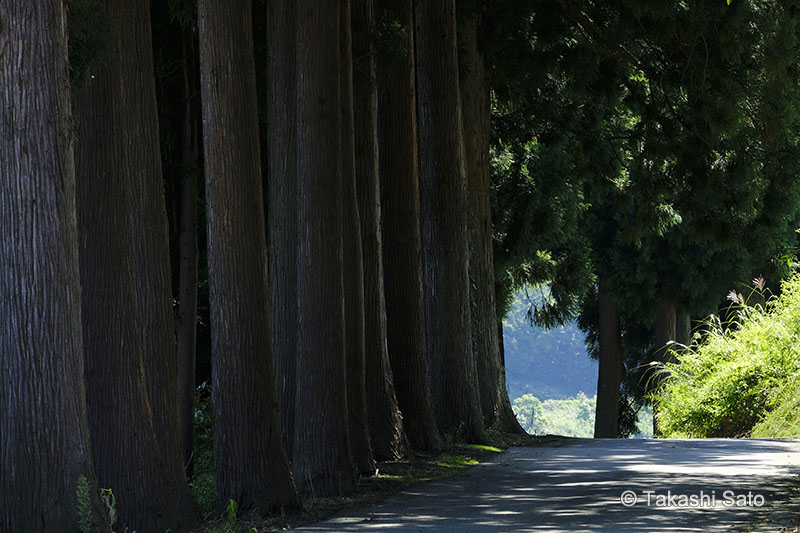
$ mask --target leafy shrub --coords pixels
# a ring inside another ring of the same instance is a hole
[[[658,402],[660,428],[666,437],[708,437],[783,436],[798,435],[798,376],[800,369],[800,275],[783,284],[781,296],[770,300],[765,308],[760,305],[750,306],[741,295],[736,295],[736,309],[730,322],[725,324],[713,316],[703,324],[705,329],[698,345],[675,351],[677,362],[665,365],[666,379],[654,398]]]

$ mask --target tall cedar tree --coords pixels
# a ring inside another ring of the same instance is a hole
[[[605,285],[602,280],[598,282],[598,357],[599,363],[595,422],[594,433],[594,438],[616,438],[619,433],[619,415],[620,387],[623,369],[623,351],[621,343],[620,321],[619,310],[613,295],[607,292]]]
[[[669,345],[676,339],[676,305],[674,300],[664,297],[656,302],[654,333],[654,343],[655,351],[653,356],[654,360],[660,363],[674,362],[674,358],[672,354],[674,347]],[[653,405],[653,436],[659,436],[658,423],[658,414],[657,405]],[[650,387],[658,386],[662,376],[658,375],[652,378],[657,382]]]
[[[426,345],[420,211],[413,17],[413,0],[377,0],[378,21],[396,21],[402,29],[403,53],[396,65],[378,65],[379,76],[378,123],[381,211],[388,349],[398,399],[411,447],[422,450],[439,448],[440,439],[433,412],[428,372]]]
[[[101,484],[112,489],[119,498],[120,522],[127,527],[144,530],[185,530],[198,518],[185,476],[178,433],[175,346],[165,208],[162,184],[148,4],[107,0],[100,5],[111,20],[136,22],[117,26],[114,46],[105,65],[96,70],[75,93],[77,201],[83,330],[86,361],[87,402],[96,471]]]
[[[178,406],[177,349],[172,287],[168,226],[162,172],[154,73],[149,1],[132,3],[122,0],[103,0],[113,20],[118,21],[120,45],[117,49],[121,79],[116,86],[120,106],[124,106],[124,132],[128,139],[124,145],[125,155],[132,168],[128,170],[127,183],[132,254],[134,268],[135,310],[138,316],[135,322],[142,345],[146,384],[159,448],[167,463],[167,471],[172,470],[175,456],[182,463],[182,447],[180,437]],[[181,490],[178,498],[182,507],[191,504],[190,494]]]
[[[7,60],[0,63],[0,98],[14,111],[0,125],[0,344],[3,361],[0,371],[0,430],[4,442],[0,460],[0,532],[71,533],[77,530],[78,489],[80,476],[85,476],[94,518],[92,531],[108,532],[93,470],[85,397],[75,197],[75,183],[67,59],[66,13],[62,2],[5,1],[0,46]]]
[[[296,224],[296,87],[295,82],[296,0],[275,0],[267,2],[267,69],[270,74],[267,81],[268,211],[270,278],[270,299],[272,307],[273,343],[282,432],[290,458],[293,450],[295,381],[297,345],[297,291],[296,264],[297,245]]]
[[[398,406],[388,352],[383,260],[380,227],[381,208],[378,173],[377,96],[375,50],[371,33],[375,19],[373,0],[353,0],[351,8],[354,67],[354,130],[356,175],[360,226],[362,243],[365,325],[365,373],[368,423],[373,454],[377,460],[395,460],[407,454],[407,445],[402,416]]]
[[[181,187],[180,223],[179,236],[179,303],[176,326],[178,345],[178,405],[184,463],[188,473],[193,472],[194,406],[196,375],[199,245],[198,238],[198,178],[201,171],[200,147],[201,123],[197,98],[199,90],[196,35],[192,28],[181,27],[181,35],[184,108],[183,113],[181,159],[184,166]]]
[[[485,430],[478,391],[476,363],[472,348],[472,334],[470,310],[469,253],[465,167],[458,65],[455,0],[438,2],[418,1],[415,6],[415,19],[420,157],[420,184],[421,192],[427,346],[435,410],[439,427],[444,433],[459,434],[468,441],[481,442],[486,440]]]
[[[297,6],[296,93],[297,133],[297,290],[298,330],[303,332],[297,339],[295,418],[292,456],[295,476],[301,494],[308,496],[324,496],[350,493],[355,489],[356,474],[351,458],[348,428],[343,271],[342,229],[343,196],[340,90],[340,4],[334,0],[299,0]]]
[[[491,105],[490,98],[490,75],[485,54],[481,47],[481,35],[482,17],[477,13],[472,12],[459,16],[458,22],[460,78],[463,119],[470,247],[470,294],[472,329],[472,344],[478,375],[480,403],[486,427],[495,426],[505,431],[520,433],[524,432],[512,411],[506,388],[505,370],[501,357],[496,314],[490,186],[489,157]]]
[[[367,416],[365,373],[365,327],[363,258],[356,186],[356,173],[354,126],[351,15],[350,0],[343,0],[341,4],[340,25],[341,66],[340,77],[341,139],[342,155],[343,205],[342,222],[343,278],[345,313],[345,338],[348,420],[352,458],[359,474],[374,474],[375,466],[370,443]]]
[[[208,235],[209,291],[212,333],[212,400],[214,411],[214,452],[217,507],[221,512],[230,498],[236,501],[242,511],[269,512],[277,508],[295,507],[298,501],[281,433],[271,347],[271,323],[269,302],[265,221],[261,175],[251,11],[251,2],[243,0],[223,4],[209,0],[198,2],[198,18]]]

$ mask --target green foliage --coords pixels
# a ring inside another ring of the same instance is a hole
[[[800,392],[800,373],[795,373],[783,384],[779,388],[776,395],[776,407],[767,413],[763,419],[753,427],[751,434],[752,438],[787,438],[800,436]]]
[[[550,399],[543,402],[531,394],[526,394],[514,400],[512,407],[523,428],[530,433],[538,435],[557,435],[574,437],[591,438],[594,432],[594,421],[596,402],[596,395],[590,398],[581,392],[577,396],[559,400]]]
[[[78,521],[79,529],[81,533],[92,533],[93,529],[93,519],[89,481],[85,476],[81,475],[78,480],[76,492],[77,503]]]
[[[489,2],[486,47],[493,68],[492,195],[498,317],[512,306],[515,292],[525,284],[549,283],[552,292],[532,314],[535,321],[550,326],[568,321],[580,311],[591,349],[596,330],[593,285],[599,278],[621,308],[626,372],[622,422],[630,424],[644,400],[646,377],[642,364],[652,359],[655,303],[665,296],[696,317],[716,311],[719,295],[734,283],[762,274],[776,280],[784,278],[797,237],[792,232],[800,220],[800,155],[798,151],[800,126],[798,69],[791,59],[800,53],[798,10],[794,2],[776,1],[649,3],[623,2],[597,3],[496,0]]]
[[[80,88],[85,82],[91,71],[100,67],[106,62],[116,46],[118,35],[117,21],[105,12],[97,0],[67,0],[69,61],[70,67],[70,80],[73,87]]]
[[[234,499],[229,499],[226,508],[226,518],[229,526],[234,526],[238,522],[238,518],[237,514],[238,506]]]
[[[660,423],[666,436],[680,437],[789,436],[800,436],[797,386],[800,374],[800,345],[796,342],[800,331],[800,275],[783,284],[781,297],[770,300],[766,307],[746,305],[737,293],[737,308],[725,324],[715,317],[706,320],[702,343],[676,353],[678,363],[666,365],[668,376],[656,397],[659,407]]]
[[[575,396],[564,399],[550,399],[542,401],[531,394],[526,394],[513,400],[512,408],[521,426],[530,433],[536,435],[555,435],[585,438],[592,438],[594,434],[594,424],[596,404],[596,396],[588,397],[582,392]],[[621,423],[621,437],[652,438],[652,414],[649,409],[627,406],[624,410],[626,416],[632,416],[633,420]]]

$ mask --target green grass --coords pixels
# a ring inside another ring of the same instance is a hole
[[[455,448],[469,450],[499,453],[503,451],[502,449],[494,446],[475,444],[457,444]]]
[[[766,308],[742,306],[730,326],[725,328],[718,320],[707,321],[705,337],[698,347],[677,353],[677,363],[665,366],[667,377],[656,397],[659,407],[660,425],[665,437],[789,437],[800,436],[800,337],[800,276],[783,284],[781,296],[770,301]]]

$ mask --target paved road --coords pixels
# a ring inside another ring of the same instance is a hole
[[[800,473],[800,443],[796,441],[711,439],[705,440],[607,440],[577,439],[558,447],[513,448],[455,478],[415,487],[370,508],[350,510],[325,522],[306,527],[298,531],[368,531],[463,532],[540,531],[555,532],[594,531],[624,532],[711,531],[748,531],[748,523],[756,530],[779,531],[779,524],[758,519],[768,507],[788,508],[779,499],[777,490]],[[625,496],[636,504],[627,507],[620,502],[624,491],[634,491]]]

